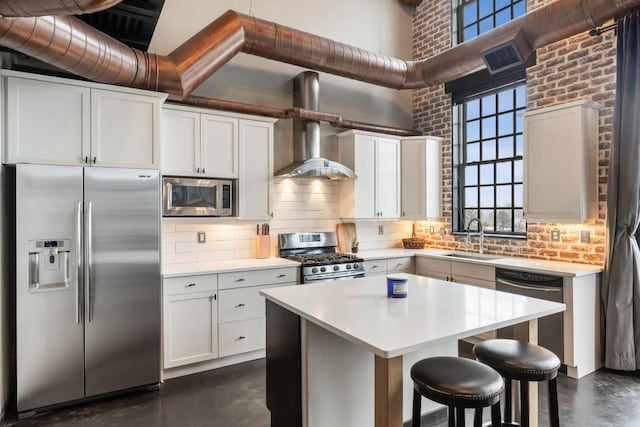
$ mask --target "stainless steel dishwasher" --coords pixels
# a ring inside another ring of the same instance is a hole
[[[496,290],[550,301],[563,303],[563,278],[558,276],[502,269],[496,269]],[[563,343],[563,313],[558,313],[553,315],[540,318],[538,322],[538,343],[556,354],[562,362],[564,358]],[[513,327],[498,329],[497,338],[514,338]]]

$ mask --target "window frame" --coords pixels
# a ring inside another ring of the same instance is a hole
[[[491,0],[493,4],[493,10],[490,14],[480,17],[480,0],[454,0],[455,4],[455,29],[457,33],[457,44],[476,37],[502,24],[496,25],[497,15],[508,9],[510,10],[510,18],[507,22],[514,19],[514,9],[518,3],[522,3],[524,5],[526,14],[527,0],[509,0],[510,3],[496,10],[496,0]],[[476,2],[476,19],[465,26],[464,17],[464,9],[468,4]],[[480,22],[490,18],[492,19],[492,24],[491,28],[485,31],[480,32]],[[472,38],[468,39],[464,37],[466,28],[476,25],[477,32]]]

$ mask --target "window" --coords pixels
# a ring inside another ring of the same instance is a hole
[[[475,37],[503,24],[519,16],[523,15],[526,11],[526,0],[461,0],[458,10],[458,28],[461,42]]]
[[[463,231],[471,218],[480,218],[485,232],[499,234],[524,234],[526,229],[523,213],[523,120],[521,113],[526,109],[525,84],[518,84],[513,86],[469,100],[458,106],[460,115],[460,143],[457,152],[456,171],[455,175],[458,183],[457,201],[459,223],[455,230]]]
[[[490,76],[485,70],[449,83],[455,104],[454,111],[455,122],[453,159],[454,169],[454,192],[453,196],[454,212],[453,229],[458,232],[465,231],[470,219],[479,218],[487,234],[524,236],[526,232],[526,223],[523,216],[523,119],[521,115],[526,108],[525,68]],[[524,14],[526,10],[526,0],[460,0],[456,12],[459,43],[468,40]]]

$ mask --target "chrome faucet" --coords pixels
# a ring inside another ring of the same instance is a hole
[[[471,218],[467,224],[467,235],[466,240],[469,244],[471,235],[479,235],[479,253],[483,255],[484,249],[484,232],[482,224],[479,218]],[[477,222],[478,232],[476,233],[470,233],[469,229],[473,222]]]

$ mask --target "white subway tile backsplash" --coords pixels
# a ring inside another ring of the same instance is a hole
[[[256,246],[255,239],[257,222],[235,222],[231,220],[222,222],[218,219],[192,218],[164,219],[162,226],[163,252],[163,264],[201,262],[255,257]],[[272,202],[274,217],[270,222],[271,238],[271,256],[278,256],[278,234],[292,232],[335,231],[339,218],[340,183],[323,179],[302,180],[275,178],[273,187]],[[411,236],[411,222],[386,222],[356,221],[358,237],[361,250],[400,247],[402,238]],[[198,230],[206,232],[207,243],[203,244],[196,243]],[[378,235],[378,225],[384,225],[384,235]]]

